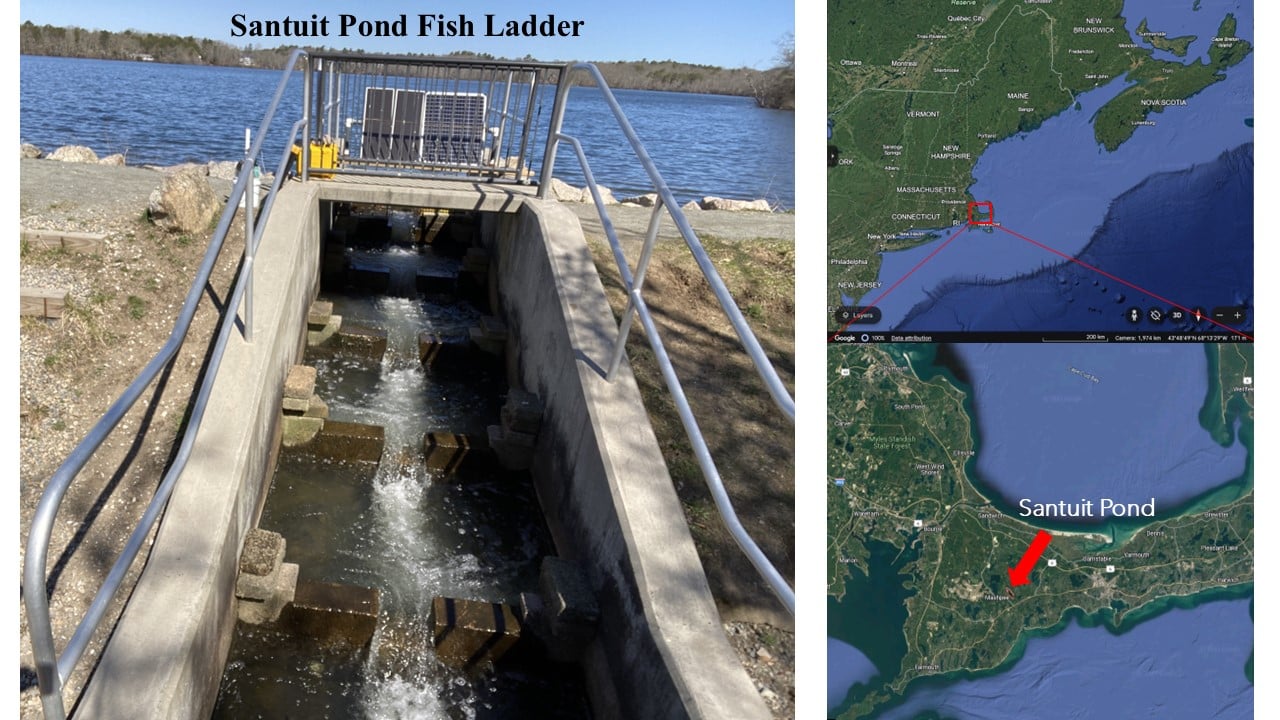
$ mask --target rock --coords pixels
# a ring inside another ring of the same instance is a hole
[[[156,170],[168,176],[191,172],[201,176],[206,176],[210,173],[207,165],[193,162],[189,162],[171,166],[145,166],[151,169]]]
[[[226,180],[234,182],[237,176],[237,169],[238,163],[233,161],[210,161],[206,167],[206,173],[210,177]]]
[[[37,159],[43,156],[43,152],[40,148],[28,143],[22,143],[20,150],[22,159],[23,158]]]
[[[221,202],[203,175],[203,166],[198,170],[183,171],[167,177],[159,188],[152,192],[149,200],[148,215],[156,225],[171,232],[192,233],[206,230],[221,210]]]
[[[60,147],[47,157],[48,159],[66,162],[89,163],[98,163],[98,158],[95,152],[88,147],[82,146],[71,145]]]
[[[708,196],[703,198],[699,205],[705,210],[752,211],[772,212],[772,209],[764,198],[751,201],[735,200]]]
[[[602,202],[605,206],[616,205],[620,203],[611,190],[607,186],[597,185],[597,189],[600,194]],[[588,188],[584,186],[581,191],[581,202],[588,203],[593,203],[594,201]]]
[[[562,181],[557,178],[553,178],[551,182],[551,196],[562,202],[583,202],[583,191],[568,184]]]
[[[696,211],[701,211],[702,209],[701,205],[696,200],[691,200],[680,207],[685,213]]]
[[[761,646],[756,652],[756,659],[765,663],[773,663],[773,656],[768,650]]]
[[[621,203],[636,205],[643,207],[654,207],[658,201],[658,196],[655,192],[642,195],[635,196],[622,199]]]
[[[117,166],[126,166],[126,160],[125,155],[118,153],[99,159],[98,164],[102,165]]]

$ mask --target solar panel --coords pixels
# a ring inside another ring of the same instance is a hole
[[[395,134],[394,119],[395,90],[388,88],[366,88],[362,128],[361,157],[366,159],[385,160],[391,158],[392,141]]]
[[[482,93],[427,92],[425,99],[422,158],[423,162],[434,162],[470,165],[480,165],[484,158],[486,123],[487,97]]]

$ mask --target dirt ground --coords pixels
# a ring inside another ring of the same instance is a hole
[[[689,251],[667,222],[646,274],[644,295],[741,523],[789,583],[794,584],[794,429],[771,399]],[[729,534],[718,513],[643,331],[637,321],[628,340],[628,354],[730,640],[777,718],[794,716],[794,623]],[[789,216],[702,212],[689,219],[787,389],[794,389],[794,243]],[[586,222],[582,223],[616,316],[625,312],[626,298],[612,253],[603,237]],[[640,251],[648,210],[613,218],[633,268]],[[771,231],[782,238],[756,234]],[[705,224],[714,215],[717,226]]]
[[[148,196],[164,179],[154,170],[23,160],[21,168],[21,222],[24,229],[52,229],[106,234],[103,250],[92,255],[21,247],[21,285],[68,290],[68,308],[60,320],[24,318],[20,326],[20,538],[25,543],[38,499],[51,475],[166,341],[212,233],[175,235],[161,231],[144,219]],[[148,387],[117,429],[72,484],[55,519],[49,551],[47,580],[56,649],[63,648],[74,629],[70,620],[81,618],[162,478],[208,353],[220,303],[225,298],[243,246],[243,231],[234,227],[198,308],[190,335],[172,364]],[[20,613],[21,711],[23,718],[41,717],[24,607]],[[77,671],[68,679],[66,697],[74,703],[127,596],[126,591],[110,605],[105,630],[97,633]],[[131,587],[145,560],[145,547],[124,585]]]

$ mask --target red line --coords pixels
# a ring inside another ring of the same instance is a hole
[[[829,336],[828,341],[832,340],[837,335],[845,331],[914,273],[935,256],[951,242],[967,229],[969,225],[964,225],[956,232],[924,258],[892,285],[883,292],[835,333]]]
[[[1124,280],[1074,257],[1000,225],[994,226],[1007,233],[1079,265],[1112,280],[1185,312],[1192,313],[1193,311],[1144,288]],[[1207,315],[1203,317],[1211,323],[1249,340],[1254,341],[1251,336],[1217,321]]]

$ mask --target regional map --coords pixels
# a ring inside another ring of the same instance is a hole
[[[990,332],[1069,331],[1251,335],[1253,326],[1253,3],[1247,0],[828,0],[828,331]]]
[[[891,343],[829,346],[827,370],[828,401],[827,545],[828,710],[830,718],[1107,720],[1138,717],[1243,719],[1253,717],[1253,344],[1220,342],[1176,344]]]

